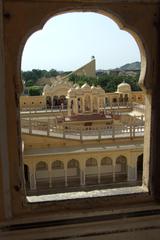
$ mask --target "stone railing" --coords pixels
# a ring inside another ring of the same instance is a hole
[[[132,102],[114,102],[116,103],[113,102],[111,103],[107,103],[105,104],[105,108],[132,108]]]
[[[59,112],[63,111],[67,111],[67,107],[66,106],[62,108],[61,106],[52,106],[49,108],[43,106],[41,107],[36,107],[32,106],[30,107],[21,107],[21,112],[26,112],[35,113],[40,111],[44,112],[48,112],[59,111]],[[102,110],[110,108],[112,109],[113,108],[119,109],[124,108],[132,108],[132,103],[130,102],[118,102],[120,103],[116,102],[118,103],[111,103],[113,104],[107,103],[104,105],[106,106],[100,109]]]
[[[143,136],[144,134],[144,125],[117,125],[113,124],[100,127],[96,127],[90,126],[92,127],[82,126],[83,127],[77,126],[73,127],[67,126],[56,126],[56,122],[54,120],[42,121],[30,118],[24,118],[26,119],[21,119],[21,125],[22,133],[41,135],[53,137],[57,137],[69,139],[87,140],[92,139],[99,139],[97,140],[104,139],[126,138],[131,138]]]
[[[31,113],[46,112],[60,112],[67,111],[67,109],[65,108],[61,109],[63,108],[57,107],[53,107],[49,108],[45,107],[22,107],[21,109],[21,113],[26,113],[24,112]]]
[[[138,104],[134,103],[133,106],[133,110],[139,112],[143,114],[145,113],[145,105],[141,104]]]

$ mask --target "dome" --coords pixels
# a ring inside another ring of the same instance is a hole
[[[131,92],[131,86],[127,83],[124,82],[120,84],[117,86],[117,92],[120,93],[126,93]]]

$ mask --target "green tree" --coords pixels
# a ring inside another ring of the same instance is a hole
[[[42,94],[42,87],[36,86],[31,86],[33,87],[29,87],[29,95],[32,96],[38,96]]]
[[[27,86],[25,87],[29,87],[33,86],[33,81],[32,80],[28,80],[25,85]]]

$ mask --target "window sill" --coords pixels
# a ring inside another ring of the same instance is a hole
[[[145,187],[141,186],[135,186],[133,187],[127,187],[111,189],[95,190],[86,192],[84,191],[74,192],[60,193],[44,195],[34,196],[27,196],[27,202],[30,203],[51,202],[49,201],[59,201],[77,199],[84,199],[104,197],[108,197],[124,195],[129,195],[147,193],[148,191],[149,190]]]

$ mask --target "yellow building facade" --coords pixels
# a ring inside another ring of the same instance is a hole
[[[65,76],[66,77],[57,76],[57,79],[51,80],[52,84],[50,85],[46,84],[44,87],[42,96],[20,96],[20,107],[22,111],[29,110],[33,110],[40,109],[38,110],[51,109],[56,109],[67,108],[71,103],[67,101],[68,96],[74,96],[73,91],[82,102],[86,93],[89,98],[85,100],[90,103],[90,98],[94,98],[93,100],[93,104],[97,110],[98,102],[96,101],[100,101],[100,108],[104,107],[108,105],[113,106],[118,105],[122,105],[126,103],[133,103],[144,104],[144,95],[142,91],[131,91],[131,86],[126,83],[122,83],[117,87],[117,91],[113,93],[106,93],[100,86],[94,87],[96,86],[89,86],[85,83],[81,88],[76,84],[74,85],[69,79],[71,75],[84,76],[92,77],[96,77],[95,63],[95,59],[92,59],[90,62],[80,68]],[[98,100],[95,99],[98,93]],[[70,101],[75,100],[75,97]],[[81,102],[80,105],[85,105]]]
[[[144,100],[141,95],[141,104],[136,102],[135,106],[132,101],[132,92],[129,84],[123,83],[118,85],[117,92],[112,94],[108,94],[108,104],[106,104],[106,94],[101,87],[96,87],[85,84],[81,87],[77,85],[72,86],[69,90],[66,97],[68,105],[66,110],[56,111],[55,110],[27,112],[21,114],[22,137],[24,146],[24,164],[25,178],[28,194],[50,193],[74,191],[78,191],[84,188],[105,188],[140,184],[142,180],[143,152],[144,122],[144,108],[140,109]]]

